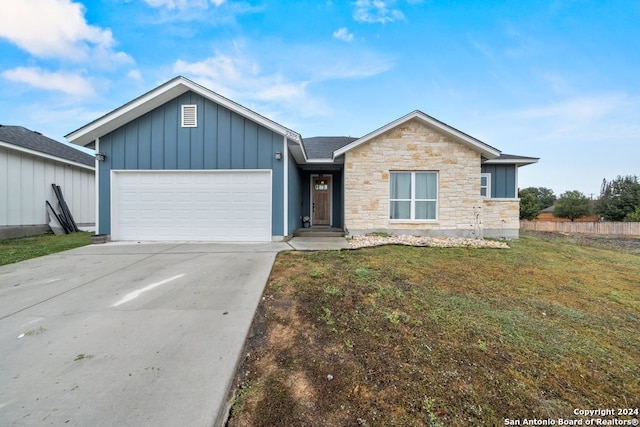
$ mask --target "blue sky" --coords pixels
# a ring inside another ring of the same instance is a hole
[[[418,109],[507,153],[541,158],[540,163],[520,169],[519,187],[538,186],[550,188],[558,195],[570,189],[597,196],[603,178],[612,179],[619,175],[640,175],[640,1],[539,0],[518,1],[470,0],[241,1],[227,0],[4,0],[0,23],[0,124],[25,126],[60,141],[71,132],[177,75],[185,76],[308,137],[323,135],[361,136]]]

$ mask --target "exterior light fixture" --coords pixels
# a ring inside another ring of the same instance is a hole
[[[280,152],[275,152],[275,159],[277,160],[281,160],[282,156],[282,153]]]
[[[96,160],[100,161],[104,161],[106,157],[105,153],[101,152],[97,152],[95,156]]]

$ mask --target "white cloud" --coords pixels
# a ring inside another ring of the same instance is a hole
[[[640,97],[622,93],[586,94],[546,105],[502,112],[492,117],[504,124],[496,128],[489,128],[484,130],[485,135],[494,135],[487,140],[502,141],[499,146],[506,151],[521,151],[524,146],[530,147],[531,155],[549,158],[554,157],[563,157],[568,158],[577,153],[590,153],[598,156],[619,155],[640,139],[640,127],[637,123],[637,118],[640,114]]]
[[[375,54],[365,51],[360,51],[347,56],[347,54],[342,55],[326,56],[326,60],[323,64],[320,59],[323,58],[323,53],[318,53],[318,56],[309,61],[309,65],[315,64],[315,68],[309,71],[317,80],[331,80],[342,79],[365,78],[384,73],[392,69],[394,64],[392,59],[388,57]]]
[[[519,169],[518,181],[520,188],[541,186],[553,189],[558,195],[567,190],[579,190],[586,194],[597,193],[602,179],[614,177],[619,174],[635,173],[638,163],[634,151],[640,138],[640,125],[637,120],[640,115],[640,96],[622,92],[585,92],[571,96],[559,97],[556,101],[494,111],[490,107],[481,113],[469,116],[461,120],[474,136],[508,153],[541,158],[540,163]]]
[[[226,97],[283,124],[294,127],[296,121],[303,117],[327,116],[331,110],[322,98],[309,93],[308,89],[309,81],[301,79],[292,79],[279,72],[264,72],[257,61],[242,52],[235,51],[233,55],[221,53],[197,62],[190,62],[179,60],[174,63],[173,70],[174,74],[181,74]]]
[[[90,25],[86,21],[84,16],[85,8],[81,3],[75,3],[70,0],[21,0],[19,1],[4,2],[2,13],[0,17],[0,38],[5,38],[30,54],[39,58],[57,58],[81,62],[90,62],[102,65],[111,65],[132,62],[131,58],[123,52],[114,51],[115,41],[110,30]]]
[[[141,72],[137,69],[132,69],[127,73],[127,77],[132,80],[137,81],[142,81],[142,76]]]
[[[183,75],[224,96],[293,128],[307,122],[309,117],[329,117],[334,113],[323,92],[316,90],[327,81],[365,78],[385,72],[393,67],[393,59],[364,49],[354,49],[348,44],[336,46],[333,42],[324,46],[283,43],[270,41],[267,45],[248,47],[243,40],[233,42],[233,49],[217,53],[207,58],[196,61],[177,60],[173,63],[172,74]],[[289,60],[293,57],[298,59],[293,62]]]
[[[180,26],[179,30],[182,34],[195,33],[201,28],[192,25],[197,22],[204,23],[208,27],[223,25],[235,25],[238,16],[246,14],[257,13],[264,10],[265,6],[261,4],[257,5],[253,5],[245,1],[229,2],[225,0],[141,0],[150,7],[154,8],[154,12],[145,17],[147,21],[156,25],[165,25],[169,23],[180,22]],[[181,23],[190,23],[185,26]]]
[[[374,23],[386,23],[404,19],[404,14],[398,9],[392,8],[390,4],[394,2],[390,1],[374,0],[357,0],[355,3],[354,19],[359,22]]]
[[[352,42],[354,38],[353,34],[349,32],[347,28],[343,27],[333,32],[333,38],[343,41],[348,42]]]
[[[19,67],[2,72],[2,76],[8,80],[21,83],[26,83],[36,88],[61,92],[75,96],[86,97],[94,95],[95,91],[91,83],[85,78],[77,74],[46,71],[35,67]]]
[[[234,43],[234,50],[230,53],[218,53],[214,56],[195,62],[179,60],[174,63],[173,72],[179,74],[187,74],[207,79],[210,83],[205,85],[231,98],[240,94],[249,94],[256,99],[290,101],[297,97],[308,96],[307,89],[308,84],[332,80],[364,78],[383,73],[394,67],[392,58],[362,49],[355,51],[347,46],[326,48],[317,46],[299,45],[288,45],[282,49],[276,44],[269,44],[269,54],[260,61],[256,55],[247,52],[243,42]],[[282,65],[291,57],[297,57],[298,61],[282,69]],[[268,69],[278,71],[264,71],[263,66]]]
[[[306,81],[288,81],[281,75],[277,73],[271,74],[263,74],[258,63],[241,55],[233,57],[225,54],[217,54],[216,56],[192,63],[181,60],[175,62],[173,68],[174,73],[192,75],[208,87],[231,99],[239,98],[273,102],[290,102],[305,96]]]
[[[226,0],[144,0],[144,2],[153,7],[160,8],[165,8],[171,10],[177,9],[180,10],[184,10],[192,8],[206,8],[212,4],[217,7],[222,5]]]
[[[526,119],[553,118],[571,122],[598,119],[619,108],[628,101],[623,96],[614,94],[603,95],[585,96],[566,100],[549,105],[529,108],[514,112],[513,115],[517,117]]]
[[[69,133],[105,114],[108,109],[90,107],[84,103],[80,103],[74,98],[63,97],[52,91],[49,95],[41,91],[37,98],[16,105],[8,114],[3,114],[3,122],[24,126],[30,129],[39,131],[45,135],[60,142],[65,142],[64,135]]]
[[[287,63],[286,73],[300,75],[302,79],[310,81],[314,83],[331,80],[366,78],[386,72],[393,68],[396,60],[393,56],[362,47],[355,48],[350,44],[340,44],[330,43],[322,45],[296,44],[271,44],[269,46],[269,59],[279,64]],[[291,57],[299,59],[294,63],[290,63]]]

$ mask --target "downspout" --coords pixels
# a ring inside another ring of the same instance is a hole
[[[288,167],[289,169],[288,160],[288,156],[287,137],[288,136],[284,135],[283,140],[283,157],[284,165],[283,184],[284,188],[283,195],[284,195],[283,200],[284,217],[283,226],[284,224],[283,235],[284,237],[288,236],[288,187]]]
[[[97,156],[95,156],[95,176],[94,174],[95,182],[95,233],[96,235],[100,234],[99,207],[100,206],[99,179],[100,174],[99,172],[100,162]],[[95,153],[100,153],[99,146],[99,137],[95,139],[95,148],[94,146]]]

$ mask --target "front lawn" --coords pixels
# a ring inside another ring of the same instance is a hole
[[[350,251],[290,252],[279,254],[264,294],[246,350],[248,356],[241,367],[229,426],[422,426],[503,425],[510,420],[587,419],[573,414],[575,409],[640,408],[640,255],[525,235],[506,249],[422,248],[391,246]]]
[[[90,238],[91,233],[85,232],[80,232],[57,236],[51,233],[28,237],[0,240],[0,266],[17,262],[83,246],[91,243]]]

